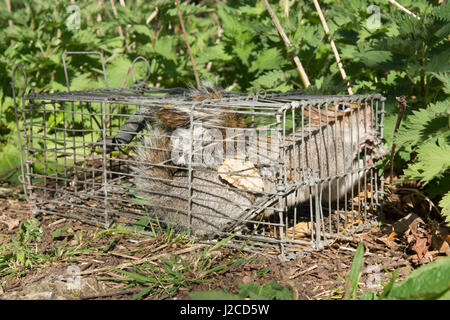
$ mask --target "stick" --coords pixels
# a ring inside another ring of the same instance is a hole
[[[156,8],[151,15],[147,18],[146,23],[147,24],[148,24],[155,18],[159,11],[159,10],[160,9]]]
[[[291,45],[291,44],[282,27],[267,0],[263,0],[263,2],[271,17],[278,31],[286,46],[289,52]],[[306,88],[310,86],[310,82],[308,77],[297,55],[293,58],[296,65],[301,78],[305,87]]]
[[[289,0],[283,0],[284,10],[285,17],[288,18],[289,16]]]
[[[100,13],[97,13],[97,17],[96,20],[97,22],[101,22],[102,21],[102,17]],[[101,29],[97,29],[96,33],[98,34],[96,35],[101,35],[103,32],[104,31],[100,28]],[[98,0],[98,3],[102,8],[104,4],[104,0]]]
[[[11,4],[10,0],[5,0],[7,9],[7,10],[10,14],[12,10],[11,8]],[[8,23],[11,28],[14,27],[14,23],[13,23],[12,19],[8,19]]]
[[[7,9],[7,10],[10,14],[12,10],[11,8],[11,4],[10,0],[5,0]],[[12,19],[8,19],[8,23],[10,28],[13,28],[14,26],[14,24]],[[11,40],[10,43],[13,44],[14,44],[14,40]]]
[[[334,54],[337,64],[341,74],[342,78],[346,83],[349,95],[353,95],[352,89],[348,81],[346,81],[346,74],[341,60],[335,44],[333,39],[332,39],[325,19],[319,4],[317,0],[313,0],[315,6],[322,24],[325,32],[327,36]]]
[[[180,22],[184,36],[187,47],[189,54],[193,67],[194,74],[197,85],[197,89],[201,89],[200,81],[199,79],[194,58],[192,54],[191,48],[190,46],[188,36],[185,27],[179,2],[179,0],[176,0],[177,9]]]
[[[394,0],[388,0],[388,2],[389,2],[398,8],[402,11],[408,14],[413,16],[415,18],[419,20],[420,20],[420,17],[416,16],[415,14],[410,11]]]
[[[110,0],[111,5],[113,12],[114,16],[117,17],[118,15],[118,13],[115,5],[114,0]],[[124,37],[124,34],[121,26],[119,26],[117,27],[119,35],[122,37]]]
[[[20,169],[20,165],[17,166],[12,168],[0,174],[0,179],[1,179],[9,175],[13,172],[19,169]]]
[[[396,124],[394,130],[394,135],[396,134],[399,128],[403,114],[406,109],[407,105],[406,100],[404,96],[400,96],[402,97],[396,97],[396,100],[399,102],[400,106],[400,111],[398,115]],[[390,162],[390,181],[391,185],[393,181],[394,167],[394,155],[396,146],[394,142],[391,149]]]
[[[82,300],[93,299],[98,298],[111,297],[119,295],[124,295],[129,294],[136,293],[142,290],[142,288],[132,288],[134,289],[120,290],[111,292],[95,294],[87,295],[83,295],[78,299]]]

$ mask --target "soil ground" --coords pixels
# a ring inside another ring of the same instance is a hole
[[[276,257],[268,257],[225,247],[221,247],[209,253],[206,260],[200,260],[206,246],[185,239],[169,238],[163,234],[153,237],[144,237],[116,232],[101,237],[102,229],[53,215],[37,217],[42,227],[41,239],[32,246],[33,253],[42,253],[46,258],[36,260],[26,267],[17,262],[5,270],[14,270],[18,272],[0,277],[0,299],[130,299],[147,286],[143,282],[123,280],[125,276],[120,271],[135,271],[145,263],[147,272],[155,274],[152,289],[141,299],[190,299],[189,293],[202,290],[221,290],[234,294],[238,293],[240,284],[252,282],[266,284],[275,281],[282,285],[292,288],[295,298],[307,300],[342,299],[345,289],[345,284],[357,246],[362,241],[365,247],[364,261],[357,295],[366,290],[382,290],[382,284],[387,284],[393,271],[399,269],[399,279],[403,278],[422,263],[446,253],[430,250],[423,255],[408,242],[406,237],[392,237],[392,227],[388,224],[374,227],[349,239],[336,241],[330,248],[299,255],[295,260],[283,262]],[[0,249],[11,243],[11,239],[16,238],[22,222],[31,217],[26,201],[20,199],[20,189],[12,188],[0,197]],[[210,263],[210,268],[242,258],[243,262],[209,273],[199,266],[204,261]],[[166,281],[170,267],[174,273],[178,271],[177,282]],[[157,276],[158,272],[166,276]]]

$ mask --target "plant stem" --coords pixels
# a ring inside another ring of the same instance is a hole
[[[313,0],[315,6],[324,29],[329,41],[336,60],[339,69],[341,74],[342,79],[346,82],[347,88],[349,95],[353,95],[352,89],[349,83],[346,79],[346,73],[345,71],[334,41],[331,36],[326,21],[319,4],[317,0]]]
[[[402,97],[396,97],[396,100],[399,102],[400,106],[400,110],[398,114],[397,121],[394,130],[394,136],[398,131],[405,109],[406,111],[407,104],[406,100],[404,96],[400,96]],[[390,158],[390,183],[392,184],[393,180],[394,168],[394,157],[396,145],[393,142],[392,146]]]
[[[197,87],[200,91],[201,87],[201,86],[194,58],[192,52],[189,42],[188,36],[186,31],[179,2],[179,0],[176,0],[177,9],[180,22],[182,29],[184,35],[185,41],[188,51],[191,61],[193,68],[193,70],[197,86]]]
[[[278,19],[274,13],[270,5],[267,0],[263,0],[263,2],[277,29],[286,46],[288,51],[290,50],[291,44],[280,23]],[[308,77],[297,55],[296,54],[293,59],[296,65],[301,78],[305,87],[306,88],[310,86],[310,82]]]

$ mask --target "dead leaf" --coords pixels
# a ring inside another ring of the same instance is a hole
[[[429,246],[426,238],[418,238],[412,248],[416,253],[421,263],[425,256],[425,255],[428,251]]]
[[[392,233],[388,236],[387,240],[390,241],[394,241],[397,235],[397,233],[395,232],[390,232]]]
[[[388,248],[392,248],[396,246],[396,243],[392,240],[388,239],[390,238],[381,237],[376,239],[377,241],[382,243],[388,247]]]
[[[443,253],[447,255],[448,256],[450,256],[450,246],[447,241],[443,241],[442,246],[438,249],[439,253]]]
[[[1,215],[0,218],[0,223],[7,225],[8,229],[8,231],[12,231],[14,228],[19,226],[20,222],[21,221],[17,219],[13,219],[5,215]]]
[[[301,223],[297,223],[294,227],[290,227],[288,230],[288,233],[287,233],[289,237],[309,237],[311,234],[311,222],[299,222]],[[314,223],[313,226],[314,228]]]
[[[264,190],[264,183],[259,173],[252,162],[235,159],[225,159],[221,166],[217,169],[219,174],[219,177],[232,185],[237,188],[245,189],[245,190],[261,192]]]
[[[423,220],[417,215],[413,213],[412,213],[399,220],[393,224],[393,231],[397,234],[402,234],[406,232],[410,227],[413,222],[417,220],[417,223],[421,223],[424,224]]]

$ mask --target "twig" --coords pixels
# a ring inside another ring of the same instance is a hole
[[[9,175],[13,172],[19,169],[20,169],[20,165],[17,166],[12,168],[0,174],[0,179],[1,179]]]
[[[291,279],[291,280],[299,276],[304,274],[317,268],[318,267],[317,264],[316,264],[311,267],[305,270],[303,270],[291,276],[289,279]]]
[[[397,132],[399,128],[405,109],[406,111],[407,104],[406,100],[404,96],[400,96],[402,97],[396,97],[396,100],[399,102],[400,106],[400,111],[398,115],[396,124],[394,130],[394,137]],[[392,146],[390,158],[390,183],[392,184],[393,180],[394,168],[394,156],[396,145],[397,144],[393,143]]]
[[[9,0],[5,0],[7,9],[7,10],[10,14],[12,10],[11,7],[11,1]],[[13,23],[12,19],[8,19],[8,23],[11,28],[14,27],[14,23]]]
[[[289,16],[289,0],[283,0],[284,4],[284,13],[286,18],[290,17]]]
[[[159,11],[159,10],[160,9],[156,8],[151,15],[147,18],[146,23],[147,24],[148,24],[155,18]]]
[[[438,214],[441,214],[441,212],[439,208],[433,203],[433,201],[422,192],[420,190],[413,188],[409,188],[401,187],[396,189],[398,190],[396,191],[410,191],[415,193],[423,197],[430,205],[430,207],[434,208]]]
[[[80,296],[80,300],[94,299],[97,298],[110,297],[120,295],[124,295],[138,292],[142,290],[142,288],[135,288],[126,290],[121,290],[110,292],[97,294],[85,295]]]
[[[96,21],[100,23],[102,21],[102,17],[100,13],[97,13],[97,16]],[[101,35],[103,33],[103,29],[102,28],[98,28],[100,29],[97,29],[96,33],[98,34],[96,35]],[[104,0],[98,0],[98,5],[99,3],[100,7],[103,7],[104,5]]]
[[[115,18],[116,16],[117,18],[118,14],[114,1],[116,0],[110,0],[111,5],[113,12]],[[124,34],[121,26],[119,26],[117,27],[119,35],[122,37],[124,37]]]
[[[110,252],[111,255],[117,256],[119,257],[128,259],[133,260],[139,260],[139,258],[137,257],[127,255],[115,252]]]
[[[193,68],[195,78],[197,86],[197,89],[201,89],[200,81],[196,67],[195,61],[193,56],[188,37],[185,27],[179,2],[179,0],[176,0],[177,9],[180,22],[182,29],[184,35],[185,41],[188,51],[191,61]]]
[[[346,226],[336,237],[331,243],[329,246],[330,247],[332,247],[340,238],[347,241],[351,241],[350,238],[346,237],[343,237],[343,234],[351,228],[349,227],[353,227],[352,226],[361,222],[360,220],[356,220]]]
[[[263,0],[263,2],[277,29],[287,48],[289,53],[289,50],[291,46],[291,44],[280,23],[278,19],[274,13],[270,5],[267,0]],[[310,82],[308,77],[297,55],[293,57],[293,59],[297,67],[299,73],[304,85],[306,88],[310,86]]]
[[[171,295],[167,289],[166,286],[164,286],[160,280],[160,279],[155,273],[152,269],[149,269],[152,274],[162,288],[166,293],[168,296],[172,296]]]
[[[334,54],[337,64],[341,74],[342,78],[346,83],[348,91],[348,92],[351,96],[353,94],[352,89],[349,83],[346,79],[347,77],[341,60],[335,44],[330,34],[330,32],[325,19],[322,11],[318,2],[318,0],[313,0],[315,6],[322,24],[325,32],[327,36]]]
[[[315,299],[320,296],[331,293],[331,290],[328,290],[324,291],[312,297],[314,299]]]
[[[413,16],[415,18],[419,20],[420,20],[420,17],[416,16],[415,14],[410,11],[394,0],[388,0],[388,2],[389,2],[398,8],[402,11],[408,14]]]
[[[63,219],[60,219],[49,224],[48,227],[52,227],[66,221],[66,218],[61,218]]]
[[[11,8],[11,4],[10,0],[5,0],[7,9],[7,10],[10,14],[12,10]],[[14,24],[12,19],[8,19],[8,23],[10,28],[13,28],[14,26]],[[14,40],[11,40],[10,43],[13,44],[14,44]]]

